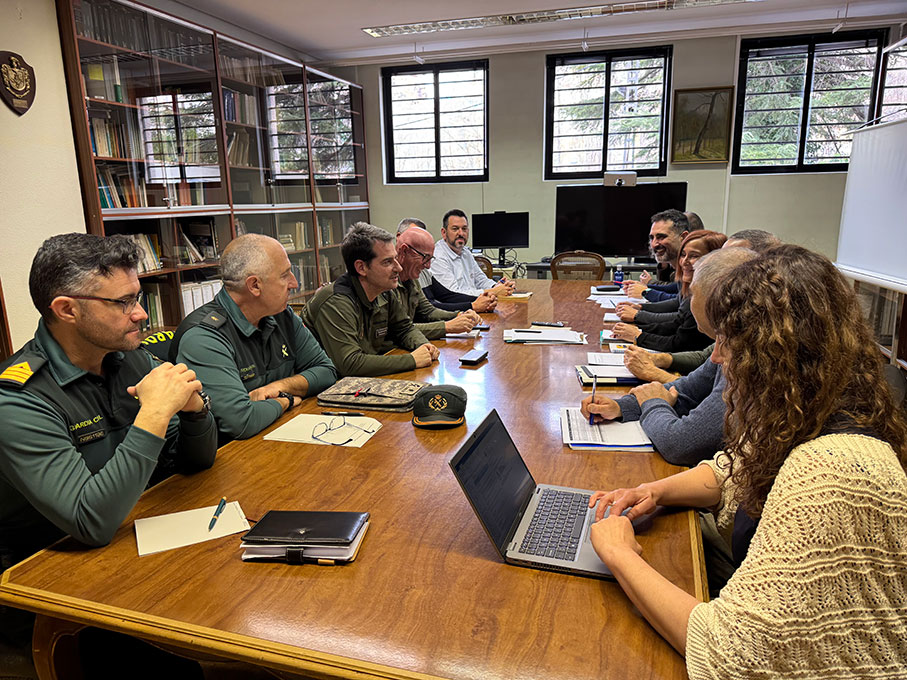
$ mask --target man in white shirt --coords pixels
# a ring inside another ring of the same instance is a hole
[[[479,296],[486,292],[497,296],[508,295],[514,291],[514,283],[505,279],[498,283],[484,275],[466,245],[469,236],[468,223],[465,213],[457,208],[447,212],[443,217],[442,238],[437,242],[431,267],[432,276],[444,286],[453,291],[468,295]]]

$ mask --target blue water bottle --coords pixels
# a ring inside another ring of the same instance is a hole
[[[613,275],[613,281],[616,283],[622,283],[624,280],[624,273],[622,269],[622,265],[617,265],[616,270]]]

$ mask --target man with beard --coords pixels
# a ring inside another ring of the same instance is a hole
[[[241,235],[229,243],[222,254],[220,265],[224,286],[213,300],[190,313],[177,328],[169,350],[171,360],[185,363],[195,371],[211,397],[211,407],[218,425],[221,446],[236,438],[244,439],[255,435],[306,398],[317,394],[336,382],[337,374],[333,364],[297,315],[287,307],[290,292],[298,287],[285,249],[276,239],[259,234]]]
[[[442,239],[437,241],[434,259],[431,266],[431,273],[443,286],[455,292],[473,296],[479,296],[486,292],[497,296],[508,295],[514,291],[514,282],[503,280],[498,283],[484,275],[466,245],[469,235],[468,221],[464,212],[454,208],[444,215],[441,228]]]
[[[625,281],[623,286],[628,295],[635,298],[645,298],[651,303],[675,297],[679,290],[675,280],[675,267],[681,244],[690,231],[690,223],[686,214],[677,210],[670,209],[655,214],[651,218],[651,225],[649,237],[649,249],[656,261],[656,281],[661,283],[651,283],[653,277],[645,270],[638,281]],[[697,222],[701,222],[696,215]]]
[[[140,323],[146,319],[136,267],[142,256],[141,249],[125,236],[102,237],[73,233],[51,237],[41,246],[32,263],[29,282],[31,297],[41,316],[34,338],[0,366],[0,418],[6,427],[0,446],[0,569],[4,569],[66,534],[89,546],[107,545],[159,467],[185,472],[211,467],[217,446],[217,429],[196,374],[184,365],[160,364],[140,348]]]
[[[342,376],[378,376],[426,367],[439,357],[439,352],[413,324],[396,292],[401,271],[392,235],[383,229],[360,221],[345,237],[341,245],[341,252],[347,271],[336,280],[322,287],[308,303],[302,313],[303,321],[320,342]],[[409,350],[408,354],[384,355],[396,347]]]

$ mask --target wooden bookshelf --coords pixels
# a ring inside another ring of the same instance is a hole
[[[181,287],[216,276],[218,257],[232,238],[249,231],[282,238],[301,287],[293,300],[303,301],[340,272],[338,246],[348,222],[368,219],[367,186],[361,87],[201,26],[127,0],[56,0],[87,231],[101,235],[120,233],[150,237],[160,267],[140,273],[143,289],[161,294],[157,328],[175,327],[186,313]],[[201,246],[213,248],[213,257],[201,262],[187,262],[186,229]],[[330,244],[323,245],[318,233],[331,231]]]

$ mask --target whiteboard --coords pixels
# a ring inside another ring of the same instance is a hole
[[[835,266],[846,276],[886,288],[907,293],[907,119],[868,127],[854,133],[844,198]]]

